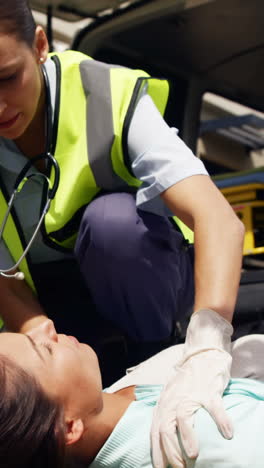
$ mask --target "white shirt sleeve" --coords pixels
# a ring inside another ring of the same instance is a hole
[[[178,344],[170,347],[162,351],[150,358],[144,361],[133,368],[127,370],[127,374],[109,387],[106,392],[112,393],[131,385],[142,385],[165,384],[175,371],[178,364],[182,359],[184,348],[184,344]],[[264,342],[264,335],[256,334],[240,337],[232,343],[231,347],[232,361],[231,378],[249,378],[264,382],[264,368],[263,364]]]
[[[166,189],[180,181],[188,177],[195,175],[208,175],[208,174],[201,160],[199,160],[178,136],[178,130],[167,125],[149,95],[143,94],[139,100],[132,118],[128,134],[128,150],[132,170],[136,177],[143,182],[137,193],[137,206],[142,209],[153,212],[156,214],[168,216],[172,214],[159,196]]]
[[[165,384],[175,372],[175,365],[182,359],[184,347],[183,343],[182,344],[174,345],[162,351],[132,368],[127,370],[127,374],[116,382],[106,389],[106,393],[113,393],[123,388],[133,385],[158,385]]]

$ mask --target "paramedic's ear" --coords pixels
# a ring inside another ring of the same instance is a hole
[[[48,55],[49,49],[49,47],[47,37],[45,32],[43,28],[39,25],[37,25],[35,33],[34,46],[33,46],[35,53],[37,61],[37,63],[42,64],[46,61]]]
[[[84,425],[82,420],[80,419],[66,419],[65,443],[68,446],[73,444],[79,441],[82,436],[84,432]]]

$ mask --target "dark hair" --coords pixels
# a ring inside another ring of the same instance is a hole
[[[16,35],[18,39],[26,43],[29,47],[33,46],[35,35],[36,24],[29,6],[27,0],[0,0],[0,30]]]
[[[33,376],[27,373],[15,363],[5,356],[0,355],[0,466],[7,468],[60,468],[64,466],[65,450],[63,413],[60,405],[50,399],[44,392]]]

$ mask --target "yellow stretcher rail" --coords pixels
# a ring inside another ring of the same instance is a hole
[[[244,224],[246,229],[245,234],[244,247],[243,251],[244,255],[256,255],[264,253],[264,201],[254,201],[250,202],[232,205],[235,211]]]
[[[221,191],[226,197],[230,204],[245,202],[254,201],[262,197],[264,201],[264,184],[260,183],[250,183],[236,186],[232,186],[220,189]]]
[[[231,186],[220,189],[244,224],[246,229],[245,236],[244,247],[243,251],[244,255],[256,255],[264,253],[264,183],[249,183],[244,185]]]
[[[256,255],[264,253],[264,183],[257,182],[238,185],[231,185],[220,189],[237,214],[244,224],[246,229],[243,252],[244,255]],[[178,219],[175,217],[174,219],[181,230],[184,236],[190,243],[194,242],[193,232]],[[232,184],[230,175],[229,177],[231,184]]]

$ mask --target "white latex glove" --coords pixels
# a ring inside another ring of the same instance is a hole
[[[208,309],[203,309],[193,314],[187,332],[183,360],[175,366],[175,374],[165,386],[154,412],[151,433],[152,455],[154,468],[166,468],[169,464],[174,468],[183,468],[185,464],[182,454],[182,446],[189,458],[197,458],[199,451],[198,444],[194,429],[194,414],[200,407],[204,407],[211,415],[225,438],[230,439],[233,435],[232,425],[223,407],[222,396],[230,378],[230,372],[232,359],[229,353],[231,345],[232,325],[215,312]]]

